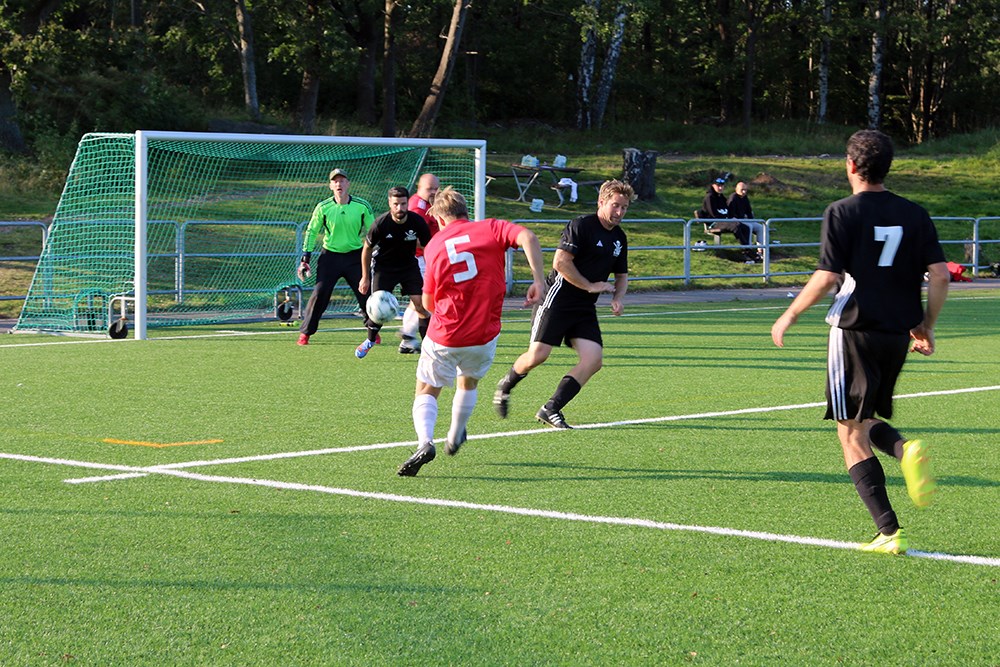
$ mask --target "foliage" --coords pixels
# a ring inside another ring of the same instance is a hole
[[[202,129],[215,108],[241,108],[243,91],[233,6],[225,0],[206,0],[196,3],[142,3],[139,25],[129,26],[122,3],[76,0],[38,5],[27,0],[6,0],[0,20],[0,88],[9,84],[17,119],[36,154],[54,150],[61,158],[82,133],[93,130]],[[832,127],[864,125],[873,25],[867,4],[840,0],[806,0],[784,5],[753,0],[629,0],[629,19],[603,127],[627,130],[637,122],[696,127],[708,136],[714,126],[739,124],[747,69],[752,83],[751,128],[774,121],[804,123],[816,118],[819,47],[824,37],[832,43],[828,119]],[[609,16],[622,3],[590,3],[579,0],[502,1],[472,4],[463,37],[463,46],[438,123],[470,126],[531,120],[549,128],[570,126],[575,118],[583,23],[594,23],[599,61],[607,51]],[[1000,39],[995,32],[996,4],[987,0],[946,3],[889,0],[883,126],[907,144],[987,127],[996,120],[992,102],[1000,95]],[[378,68],[364,69],[381,55],[375,39],[382,1],[314,3],[316,30],[307,27],[305,2],[249,2],[256,40],[258,93],[264,114],[295,117],[307,63],[319,78],[317,115],[341,123],[361,120],[374,129],[367,100],[380,89]],[[399,6],[397,81],[397,127],[407,127],[419,111],[437,64],[453,2],[437,0]],[[748,39],[752,24],[756,41],[751,61]],[[829,23],[822,18],[825,3],[832,9]]]

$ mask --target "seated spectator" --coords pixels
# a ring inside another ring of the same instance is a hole
[[[754,235],[758,246],[763,245],[764,227],[762,223],[755,221],[750,221],[754,216],[751,203],[748,196],[748,190],[747,185],[743,182],[738,182],[735,187],[735,191],[728,199],[727,206],[731,217],[741,220],[743,224],[748,226],[750,233]]]
[[[725,179],[720,177],[715,179],[710,185],[703,201],[702,206],[696,213],[697,219],[720,220],[713,223],[705,222],[712,229],[733,233],[740,245],[750,246],[750,228],[743,223],[728,219],[733,217],[730,212],[729,205],[723,193]],[[748,248],[744,253],[748,262],[756,261],[758,257],[756,251]]]

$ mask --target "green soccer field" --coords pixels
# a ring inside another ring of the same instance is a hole
[[[468,443],[455,458],[440,455],[412,479],[394,474],[415,446],[410,414],[416,358],[397,354],[392,333],[362,361],[352,353],[363,334],[355,318],[329,318],[307,347],[296,346],[297,330],[269,323],[151,331],[149,341],[110,341],[13,334],[0,339],[0,537],[0,664],[5,665],[776,665],[1000,665],[1000,289],[953,293],[938,323],[936,355],[910,359],[898,384],[893,422],[905,436],[928,441],[940,490],[932,507],[918,511],[908,499],[898,464],[883,457],[891,500],[911,540],[909,556],[868,555],[855,549],[876,531],[844,468],[833,424],[822,420],[826,331],[821,306],[806,314],[778,350],[768,332],[788,300],[629,306],[623,318],[604,317],[605,367],[564,411],[574,431],[543,429],[532,417],[576,358],[561,349],[517,387],[508,420],[500,420],[489,405],[494,383],[528,343],[528,313],[507,312],[495,365],[481,386]],[[453,393],[443,392],[437,436],[443,442]]]

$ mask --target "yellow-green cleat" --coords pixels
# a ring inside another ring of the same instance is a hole
[[[908,541],[902,528],[898,528],[892,535],[885,535],[880,533],[870,542],[860,546],[860,550],[865,552],[895,554],[898,555],[905,554],[908,548]]]
[[[901,461],[901,467],[909,496],[914,504],[919,508],[924,508],[930,505],[933,496],[937,489],[936,480],[930,475],[928,448],[921,440],[910,440],[903,443],[903,455]]]

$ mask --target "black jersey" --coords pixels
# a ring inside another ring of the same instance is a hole
[[[832,203],[824,213],[818,269],[842,274],[841,286],[827,316],[827,323],[841,328],[890,332],[907,332],[923,320],[921,287],[928,265],[946,261],[935,228],[926,210],[911,201],[887,191],[859,193]]]
[[[558,248],[572,254],[574,264],[579,272],[588,280],[592,282],[607,281],[611,274],[623,274],[628,273],[626,233],[617,225],[608,231],[595,213],[576,217],[564,228]],[[600,295],[589,293],[571,284],[554,270],[549,279],[557,290],[558,302],[563,304],[584,303],[594,304]]]
[[[431,234],[426,222],[419,214],[408,210],[403,222],[397,223],[392,219],[391,212],[387,212],[378,217],[372,225],[366,237],[367,242],[372,248],[374,271],[389,270],[399,270],[418,266],[415,254],[418,240],[422,246],[430,240]]]

